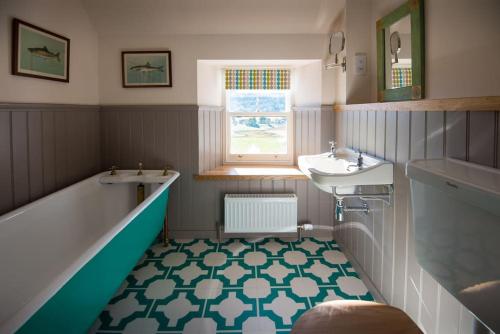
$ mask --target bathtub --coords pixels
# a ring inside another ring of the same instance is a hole
[[[146,184],[146,199],[137,207],[136,183],[103,184],[100,179],[110,173],[101,173],[52,194],[0,217],[0,333],[85,333],[89,328],[139,259],[161,230],[163,226],[170,184],[180,175],[171,170],[163,184]]]

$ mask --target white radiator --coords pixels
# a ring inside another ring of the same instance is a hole
[[[226,194],[224,202],[225,211],[224,232],[227,233],[278,233],[297,232],[297,196],[294,194]]]

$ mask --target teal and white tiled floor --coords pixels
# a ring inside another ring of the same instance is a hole
[[[304,311],[324,301],[338,299],[355,299],[374,300],[367,289],[334,241],[305,238],[300,241],[289,242],[278,239],[264,239],[254,240],[232,239],[220,244],[212,240],[174,240],[166,249],[160,244],[153,245],[131,274],[94,325],[92,332],[101,333],[204,333],[288,333],[293,324]]]

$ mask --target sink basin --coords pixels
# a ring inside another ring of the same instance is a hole
[[[393,163],[369,155],[363,154],[363,163],[361,167],[357,167],[357,163],[358,153],[350,149],[345,148],[337,149],[336,157],[329,157],[330,153],[326,153],[315,155],[298,156],[298,164],[301,171],[312,180],[315,185],[322,190],[329,193],[333,193],[333,187],[348,187],[366,185],[386,185],[393,184]]]
[[[138,183],[149,184],[153,183],[158,184],[167,182],[173,178],[175,179],[179,173],[169,169],[167,175],[163,176],[163,170],[143,170],[143,175],[137,175],[137,170],[116,170],[116,175],[109,175],[109,173],[101,177],[99,182],[107,184],[120,183]]]

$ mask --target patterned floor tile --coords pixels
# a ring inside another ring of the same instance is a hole
[[[210,240],[203,239],[199,239],[201,240],[195,240],[189,243],[183,245],[182,250],[187,251],[190,257],[202,257],[208,253],[211,252],[215,251],[218,245]]]
[[[245,296],[240,289],[227,289],[219,296],[207,302],[206,311],[204,316],[214,319],[217,323],[217,330],[241,330],[243,321],[252,316],[256,316],[256,301]]]
[[[129,287],[145,287],[154,280],[159,279],[165,275],[165,271],[160,266],[158,261],[151,261],[147,260],[141,264],[136,267],[132,273],[128,276],[127,280],[130,284],[129,283]]]
[[[316,238],[305,238],[299,241],[284,241],[277,238],[258,238],[254,239],[230,239],[220,243],[214,240],[202,239],[172,239],[165,248],[160,242],[150,247],[96,321],[90,333],[189,333],[222,333],[226,334],[235,333],[289,333],[294,323],[303,312],[324,301],[343,299],[373,300],[372,296],[336,243],[332,240]]]
[[[230,260],[223,266],[217,268],[214,277],[219,279],[223,281],[225,286],[236,287],[242,287],[244,282],[251,278],[255,276],[253,268],[245,264],[243,260]]]
[[[322,285],[337,285],[337,279],[345,275],[343,270],[340,265],[334,265],[326,261],[322,258],[318,258],[316,259],[312,259],[305,265],[300,267],[301,272],[302,276],[306,276],[312,278]]]
[[[157,301],[149,317],[154,317],[160,324],[159,330],[182,331],[186,323],[193,318],[201,317],[202,315],[204,303],[203,301],[195,297],[193,291],[185,290],[177,290],[167,298]]]
[[[244,295],[250,298],[265,298],[270,294],[271,290],[271,285],[269,281],[263,278],[252,278],[245,281],[243,287],[243,291]]]
[[[149,309],[151,302],[146,299],[140,291],[126,290],[119,298],[115,298],[112,304],[109,304],[107,308],[101,313],[100,319],[101,323],[100,330],[123,330],[128,323],[138,318],[145,318]]]
[[[294,242],[292,244],[294,248],[294,249],[299,250],[306,252],[306,254],[311,256],[316,255],[320,255],[322,251],[327,250],[327,245],[326,243],[313,238],[304,238],[303,240]]]
[[[168,278],[172,278],[176,282],[178,286],[183,287],[194,287],[198,282],[202,280],[210,277],[211,269],[205,266],[202,261],[198,260],[191,260],[180,266],[171,271]]]
[[[267,317],[249,317],[243,322],[242,329],[243,334],[272,334],[276,333],[276,327],[274,321]]]
[[[266,315],[274,321],[277,328],[291,328],[294,321],[296,321],[303,312],[308,309],[308,303],[306,298],[300,298],[293,295],[291,289],[272,289],[272,293],[266,299],[259,300],[261,312],[261,314]]]
[[[248,242],[243,239],[230,239],[220,244],[219,251],[225,252],[228,256],[230,258],[239,258],[243,257],[246,252],[254,250],[253,249],[253,244]]]
[[[297,266],[291,265],[286,263],[284,259],[273,259],[266,266],[262,266],[258,271],[258,276],[267,278],[271,281],[274,286],[289,286],[289,283],[292,278],[298,276],[299,272]]]
[[[257,250],[265,252],[268,256],[272,256],[274,257],[279,256],[283,256],[283,253],[288,250],[291,250],[289,242],[285,242],[280,240],[277,238],[274,238],[270,239],[265,239],[261,241],[256,244]]]
[[[285,262],[291,265],[301,266],[306,264],[307,262],[307,255],[302,251],[288,251],[284,253],[284,258]]]

